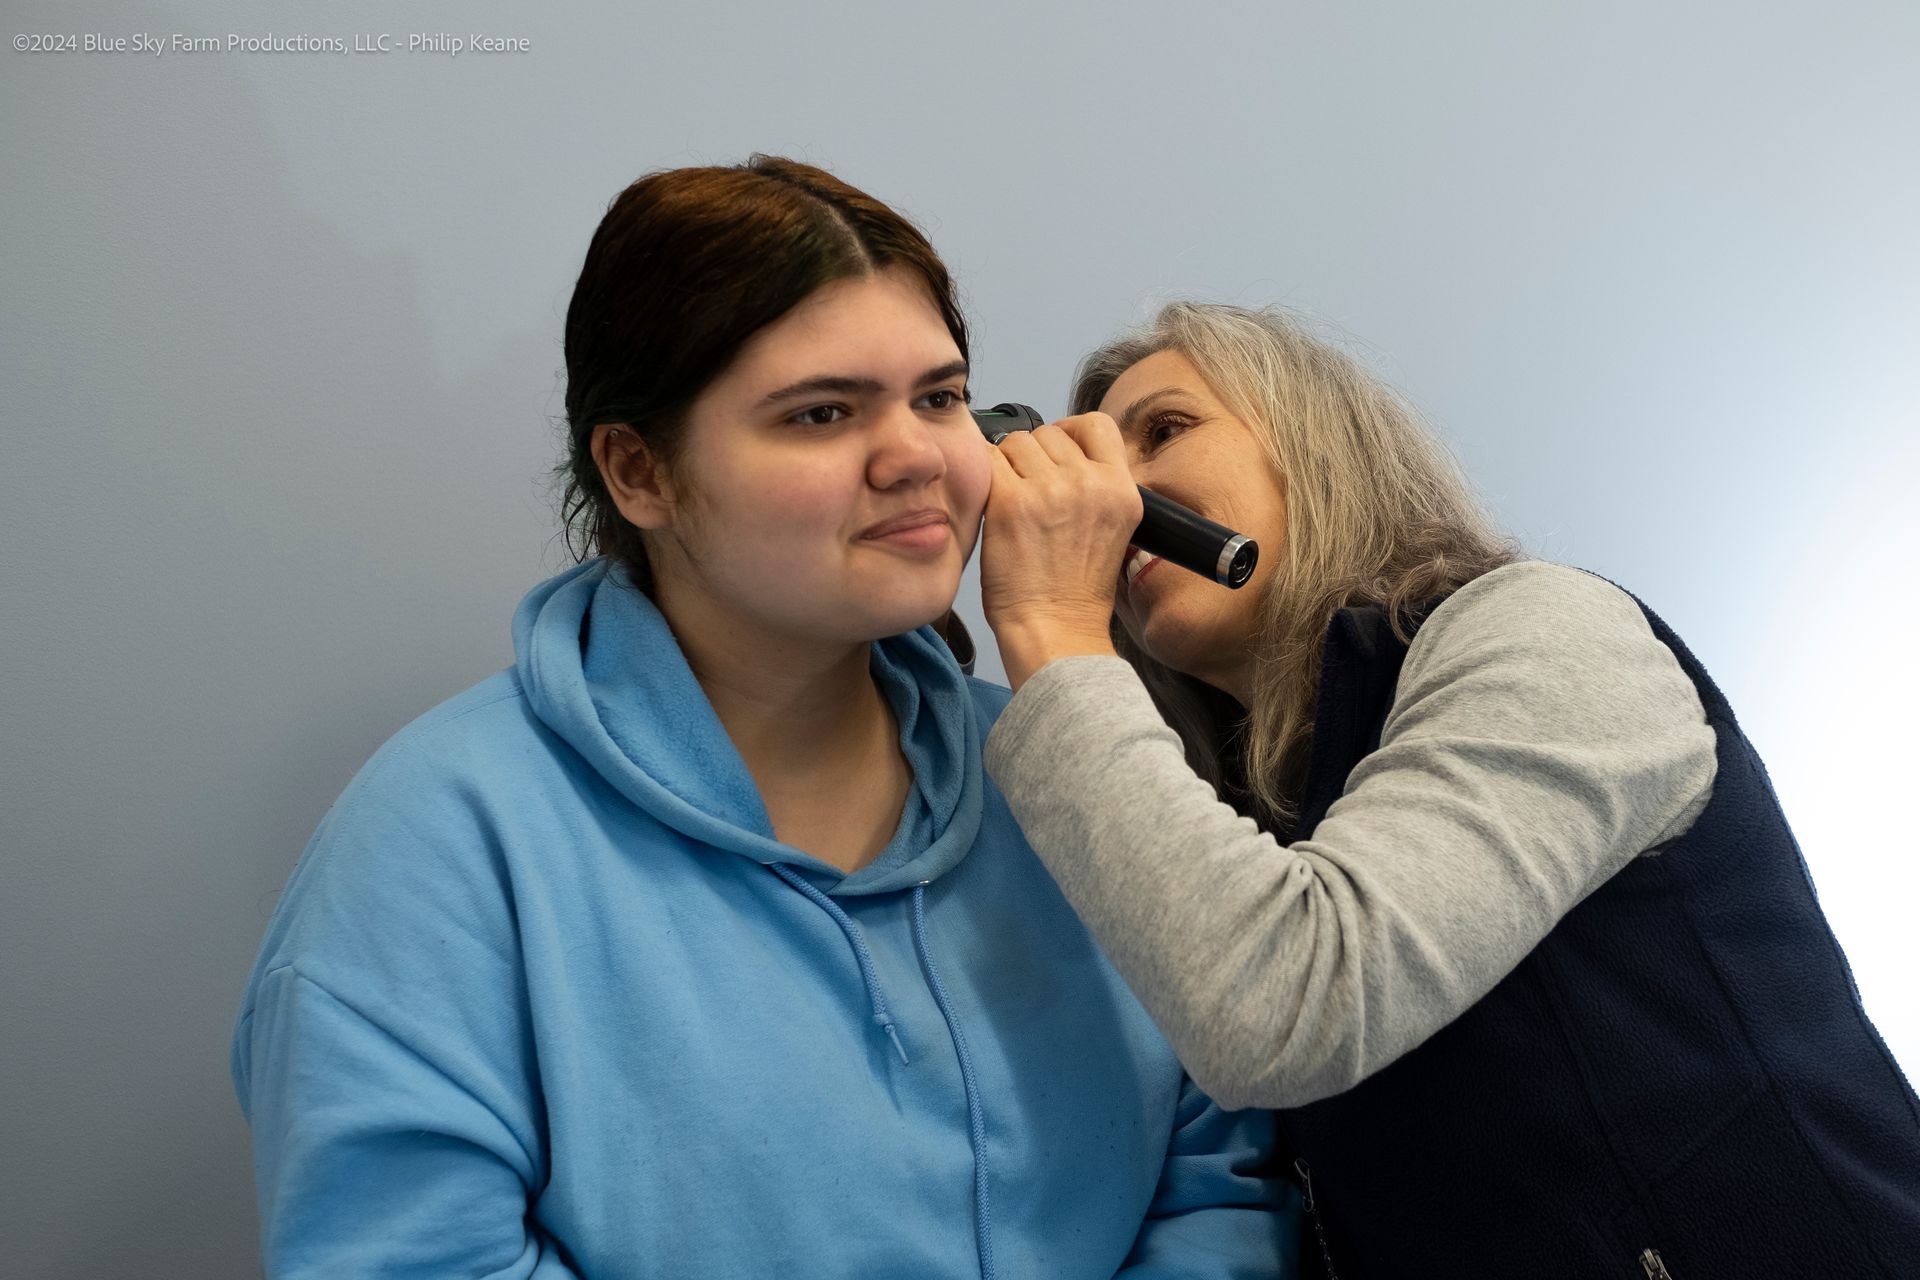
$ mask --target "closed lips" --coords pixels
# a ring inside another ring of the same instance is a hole
[[[864,538],[877,538],[929,525],[948,523],[946,513],[936,510],[922,510],[897,516],[869,527],[860,536]]]

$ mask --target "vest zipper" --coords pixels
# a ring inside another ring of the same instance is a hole
[[[1304,1158],[1296,1158],[1293,1166],[1301,1178],[1303,1185],[1303,1207],[1313,1223],[1327,1280],[1339,1280],[1331,1259],[1322,1218],[1314,1195],[1309,1164]]]
[[[1640,1254],[1638,1259],[1648,1280],[1673,1280],[1658,1251],[1652,1248],[1647,1248]]]

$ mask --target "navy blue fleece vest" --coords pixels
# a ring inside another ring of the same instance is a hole
[[[1632,1277],[1669,1274],[1676,1280],[1920,1277],[1920,1103],[1866,1017],[1764,769],[1718,689],[1678,638],[1648,610],[1648,621],[1694,682],[1719,743],[1711,802],[1685,836],[1619,872],[1577,907],[1489,994],[1425,1043],[1343,1095],[1279,1114],[1282,1145],[1306,1175],[1327,1258],[1338,1277]],[[1406,651],[1377,610],[1342,610],[1328,631],[1306,800],[1296,838],[1313,831],[1361,758],[1377,747]]]

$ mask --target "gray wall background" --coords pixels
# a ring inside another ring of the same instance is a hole
[[[368,753],[409,718],[509,661],[508,615],[526,587],[565,563],[543,474],[556,456],[561,316],[588,237],[611,195],[646,169],[780,151],[823,163],[921,219],[962,280],[977,327],[977,392],[1061,410],[1069,368],[1084,349],[1173,295],[1298,305],[1339,326],[1440,424],[1503,519],[1538,553],[1606,572],[1660,608],[1722,680],[1769,763],[1868,1005],[1910,1070],[1920,1065],[1911,762],[1920,407],[1920,7],[1886,3],[1079,4],[1028,6],[586,4],[546,17],[507,4],[8,3],[0,62],[0,377],[8,426],[0,478],[0,1231],[15,1275],[240,1277],[258,1273],[246,1136],[227,1082],[227,1034],[247,969],[280,886],[321,813]],[[529,54],[18,53],[21,33],[365,35],[440,31],[529,37]]]

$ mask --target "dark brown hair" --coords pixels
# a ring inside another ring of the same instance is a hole
[[[601,553],[627,566],[644,590],[652,586],[640,531],[624,519],[611,499],[591,452],[594,429],[604,423],[624,423],[671,473],[691,403],[729,366],[748,339],[829,282],[902,266],[921,278],[964,359],[969,339],[949,273],[923,234],[893,209],[819,168],[784,158],[754,154],[744,165],[682,168],[652,172],[632,184],[613,201],[592,239],[566,315],[568,458],[555,471],[566,487],[560,508],[568,547],[579,560]]]

